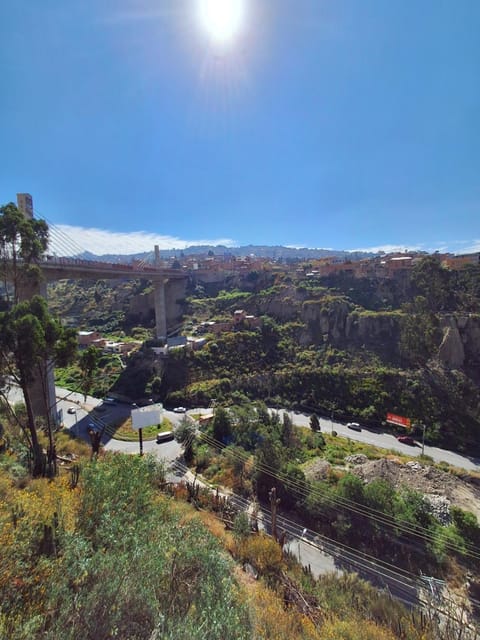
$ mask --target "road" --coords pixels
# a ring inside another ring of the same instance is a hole
[[[394,435],[377,430],[373,430],[363,426],[361,431],[355,431],[348,428],[345,424],[337,422],[332,422],[328,419],[320,418],[320,424],[322,432],[330,434],[332,430],[337,432],[337,435],[368,444],[384,449],[396,451],[408,456],[417,457],[421,455],[421,443],[414,446],[403,444],[398,441]],[[451,465],[468,470],[480,470],[480,458],[465,456],[455,452],[425,445],[424,454],[430,456],[436,463],[444,461]],[[292,418],[294,424],[298,426],[310,427],[310,415],[287,411],[288,415]],[[280,414],[284,412],[282,410],[278,410]]]
[[[127,417],[130,413],[132,408],[127,404],[118,403],[111,406],[107,406],[104,412],[96,411],[92,413],[93,409],[102,403],[100,399],[87,396],[85,403],[82,394],[73,392],[56,386],[57,408],[61,410],[64,427],[71,429],[74,434],[88,441],[88,427],[93,422],[97,424],[100,429],[104,423],[113,422],[121,417]],[[417,457],[421,455],[421,445],[412,446],[400,443],[393,435],[364,427],[359,431],[349,430],[345,424],[320,418],[320,426],[323,433],[330,433],[335,430],[338,436],[348,438],[388,450],[393,450],[408,456]],[[480,469],[480,459],[459,454],[451,451],[425,445],[424,454],[430,456],[436,463],[444,461],[453,466],[471,471]],[[112,440],[110,435],[105,431],[102,441],[106,448],[133,452],[135,448],[135,443],[122,443]],[[279,409],[269,409],[280,414],[287,413],[292,419],[295,426],[310,427],[310,415]],[[9,402],[14,403],[23,401],[23,396],[21,390],[13,385],[9,395]],[[164,410],[164,415],[175,425],[181,420],[184,414],[177,414],[172,411]],[[204,415],[212,412],[212,409],[198,408],[188,410],[187,415]],[[144,451],[155,450],[154,443],[144,442]],[[169,443],[162,443],[163,451],[167,452]],[[68,414],[69,407],[77,409],[75,414]]]
[[[89,424],[93,421],[101,428],[102,424],[112,422],[119,418],[129,416],[131,409],[129,405],[120,403],[107,407],[103,413],[96,411],[92,414],[93,409],[103,401],[99,399],[88,396],[84,404],[83,395],[56,386],[57,403],[58,409],[62,409],[64,425],[81,438],[88,440],[87,432]],[[353,431],[344,424],[320,418],[320,424],[322,432],[330,434],[332,430],[337,432],[338,436],[348,438],[388,450],[392,450],[413,457],[421,456],[421,445],[412,446],[400,443],[393,435],[384,432],[363,427],[361,431]],[[480,471],[480,459],[459,454],[451,451],[425,445],[425,455],[430,456],[436,463],[444,461],[453,466],[472,471]],[[106,431],[102,440],[107,449],[123,450],[130,452],[135,451],[136,444],[113,441]],[[291,417],[295,426],[310,427],[310,415],[279,409],[270,409],[270,411],[276,411],[281,415],[285,412]],[[10,402],[20,402],[24,400],[20,389],[13,386],[9,396]],[[175,425],[181,420],[184,414],[179,414],[165,410],[164,415]],[[195,408],[188,411],[187,415],[203,415],[211,413],[213,409]],[[144,451],[155,450],[155,443],[144,442]],[[171,443],[164,443],[158,446],[164,447],[163,451],[167,452]],[[76,414],[68,414],[68,407],[76,408]]]

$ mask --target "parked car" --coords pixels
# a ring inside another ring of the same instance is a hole
[[[354,422],[349,422],[351,423],[347,423],[347,428],[357,431],[361,431],[361,427],[358,423]]]
[[[415,441],[413,437],[408,435],[399,435],[401,436],[397,436],[397,440],[402,443],[415,446]]]
[[[143,407],[154,404],[154,402],[152,398],[144,398],[137,400],[137,403],[138,407]]]
[[[187,409],[184,407],[175,407],[173,410],[173,412],[178,413],[186,413]]]
[[[69,407],[67,411],[68,414],[75,414],[76,412],[76,408],[74,407]]]

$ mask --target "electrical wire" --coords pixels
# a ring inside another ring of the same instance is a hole
[[[396,521],[379,511],[367,507],[349,499],[338,496],[332,496],[324,491],[317,487],[313,487],[310,491],[306,491],[304,483],[299,483],[280,472],[274,470],[266,464],[256,463],[260,470],[289,485],[294,488],[305,497],[313,492],[319,497],[322,497],[344,508],[351,510],[360,515],[367,517],[371,517],[381,523],[400,530],[411,535],[420,535],[417,531],[412,531],[407,527],[409,523],[402,521]],[[202,437],[210,439],[210,445],[219,448],[226,448],[223,444],[206,434],[202,433]],[[430,539],[430,534],[425,527],[417,526],[418,530],[422,529],[427,533],[426,538]],[[474,550],[473,545],[465,544]],[[459,552],[464,550],[454,547]],[[473,556],[479,557],[474,551]],[[231,451],[228,455],[234,455]],[[352,505],[357,507],[356,511]]]
[[[407,521],[397,521],[377,510],[373,509],[349,499],[339,496],[333,496],[318,487],[312,487],[308,492],[304,483],[300,483],[266,464],[255,461],[255,465],[258,470],[289,486],[297,491],[301,496],[306,497],[310,494],[328,501],[334,506],[350,511],[356,514],[370,519],[381,525],[389,527],[410,536],[414,536],[428,542],[432,542],[432,535],[426,528],[419,525],[412,530]],[[465,550],[456,545],[450,541],[445,541],[445,547],[456,552],[464,554],[476,559],[480,559],[480,555],[470,543],[465,543]],[[206,433],[200,431],[199,435],[206,443],[215,448],[224,449],[225,445]],[[244,461],[250,456],[241,457],[233,451],[229,451],[229,455],[235,457],[240,460]]]
[[[396,583],[400,593],[406,589],[410,593],[413,588],[416,595],[414,600],[429,610],[433,610],[459,624],[465,625],[464,621],[437,607],[433,603],[418,596],[417,592],[419,577],[400,568],[363,553],[362,558],[365,562],[360,560],[356,549],[335,541],[321,534],[316,535],[334,547],[341,549],[351,565],[364,569],[369,573],[383,578],[391,596],[409,607],[413,604],[412,600],[390,591],[391,582]],[[330,554],[317,544],[306,538],[289,531],[288,534],[297,541],[310,546],[322,553]],[[290,522],[296,527],[302,526],[283,516],[278,516],[276,521],[280,523]],[[176,460],[172,466],[177,468],[183,472],[189,471],[188,467]],[[234,495],[235,501],[248,507],[251,503],[243,497]],[[454,600],[443,595],[441,599],[454,606],[459,605]],[[410,583],[400,579],[397,575],[392,575],[390,567],[397,573],[404,574],[404,578],[409,579]],[[263,518],[268,519],[268,512],[260,506],[259,508]],[[309,534],[317,532],[307,530]],[[470,630],[476,630],[470,626],[467,626]],[[207,489],[212,490],[211,486],[206,486]]]

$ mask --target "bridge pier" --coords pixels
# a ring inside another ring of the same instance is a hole
[[[154,305],[156,329],[156,339],[166,340],[167,336],[166,308],[165,297],[165,283],[163,279],[154,281]]]
[[[166,306],[165,297],[165,280],[162,278],[154,280],[154,305],[156,329],[156,338],[160,340],[167,340],[167,334]],[[159,246],[155,245],[154,250],[155,254],[155,258],[154,262],[156,267],[160,268],[161,264]]]

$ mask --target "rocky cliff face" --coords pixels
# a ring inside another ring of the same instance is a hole
[[[453,315],[442,316],[440,325],[443,332],[443,338],[438,351],[438,359],[448,367],[454,369],[466,366],[478,367],[480,364],[480,316],[471,314],[467,316],[457,316]]]
[[[309,301],[304,303],[302,309],[302,318],[307,325],[310,340],[316,343],[327,342],[338,348],[344,348],[349,346],[364,347],[370,350],[395,355],[398,351],[398,346],[400,331],[400,322],[401,314],[397,312],[361,312],[354,310],[347,300],[329,300],[326,305],[324,301]]]
[[[392,312],[375,312],[355,310],[347,300],[339,298],[330,300],[308,301],[303,303],[301,316],[306,325],[305,335],[301,338],[303,343],[313,342],[317,344],[328,343],[338,348],[345,348],[349,346],[361,347],[393,357],[398,356],[402,313],[398,311]],[[450,369],[457,369],[467,367],[478,367],[480,363],[480,315],[458,316],[451,314],[439,317],[442,339],[438,347],[437,357],[440,362]]]

